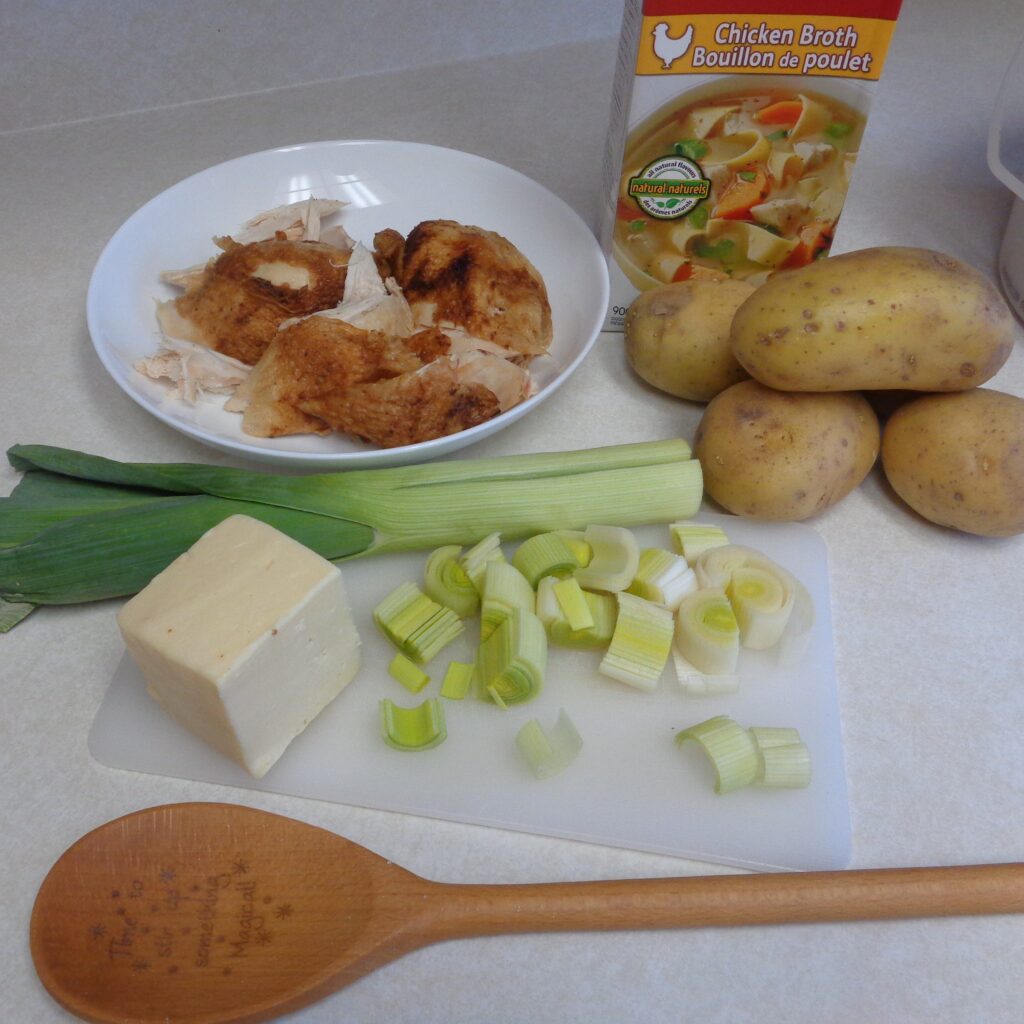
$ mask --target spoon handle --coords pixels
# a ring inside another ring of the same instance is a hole
[[[519,885],[437,885],[428,928],[437,939],[514,932],[613,930],[794,923],[1024,912],[1024,863],[988,865],[707,876],[656,879]]]

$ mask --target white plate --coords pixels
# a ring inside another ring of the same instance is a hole
[[[518,420],[555,391],[581,362],[599,333],[608,299],[607,264],[590,229],[561,199],[518,172],[477,156],[427,145],[389,141],[356,140],[311,143],[252,154],[207,169],[162,192],[127,220],[104,248],[92,276],[87,301],[88,325],[97,354],[118,385],[136,402],[170,426],[214,448],[267,463],[327,469],[411,463],[431,459],[473,443]],[[241,416],[222,411],[224,397],[203,399],[192,408],[171,397],[167,388],[136,373],[133,362],[154,352],[159,338],[154,303],[179,293],[158,281],[161,271],[199,264],[216,253],[212,237],[232,233],[257,212],[310,197],[347,200],[339,220],[353,238],[371,245],[374,232],[390,226],[405,234],[423,219],[447,218],[497,231],[515,244],[543,275],[549,294],[555,335],[549,354],[531,365],[539,390],[532,398],[487,422],[453,435],[411,446],[384,450],[337,434],[260,440],[241,433]]]
[[[362,642],[363,664],[355,680],[296,738],[276,765],[259,782],[176,723],[149,697],[141,675],[127,654],[117,669],[90,731],[89,748],[96,760],[109,767],[504,828],[760,869],[824,870],[846,867],[852,847],[833,654],[827,552],[821,537],[805,524],[760,522],[701,513],[700,521],[720,524],[734,542],[758,548],[791,571],[809,588],[817,615],[804,658],[791,668],[780,668],[774,652],[742,651],[738,693],[697,699],[683,695],[668,665],[655,692],[640,692],[597,673],[601,653],[551,647],[543,692],[534,701],[502,711],[480,700],[444,701],[449,738],[438,747],[421,753],[397,753],[380,739],[378,701],[386,695],[405,707],[437,695],[449,660],[471,661],[478,623],[470,622],[465,633],[426,666],[433,680],[414,698],[386,673],[393,650],[371,621],[372,607],[399,583],[421,578],[425,553],[401,553],[345,563],[343,570]],[[751,788],[716,796],[710,764],[695,746],[679,749],[673,741],[679,729],[722,713],[745,725],[797,727],[811,754],[814,775],[807,790],[771,790]],[[585,742],[578,759],[558,776],[539,782],[529,773],[515,749],[514,733],[531,717],[550,727],[564,706]],[[669,533],[664,525],[634,530],[642,546],[667,546]]]

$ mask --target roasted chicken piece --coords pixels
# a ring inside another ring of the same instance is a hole
[[[480,383],[462,381],[454,361],[442,356],[414,371],[400,376],[326,393],[318,397],[300,401],[299,408],[334,427],[385,448],[414,444],[455,433],[489,420],[500,412],[498,399],[494,393]]]
[[[179,298],[159,305],[158,319],[166,337],[158,353],[136,365],[147,376],[172,382],[182,398],[193,403],[200,392],[234,391],[224,410],[243,413],[243,430],[251,436],[268,437],[339,430],[387,448],[417,443],[473,427],[528,398],[535,385],[524,364],[548,349],[552,337],[550,308],[544,283],[529,261],[504,237],[489,231],[444,220],[422,222],[407,238],[391,229],[376,234],[372,253],[338,228],[321,231],[321,218],[337,213],[337,201],[310,200],[271,210],[247,222],[238,238],[215,239],[224,252],[206,265],[165,273],[164,280],[185,290]],[[325,240],[329,230],[340,240],[336,247]]]
[[[159,305],[157,313],[161,329],[170,337],[196,342],[251,366],[258,361],[285,320],[335,306],[342,298],[350,252],[323,243],[273,239],[240,245],[227,239],[227,249],[209,264],[182,296]]]
[[[540,274],[513,244],[497,233],[447,220],[431,220],[418,224],[400,246],[398,233],[390,229],[378,233],[373,241],[379,257],[387,262],[407,298],[417,324],[460,328],[469,334],[507,348],[514,357],[527,359],[548,351],[552,337],[551,311],[545,286]]]
[[[403,266],[405,239],[399,232],[393,229],[385,229],[376,233],[373,240],[375,254],[388,265],[390,274],[398,281],[401,277]]]
[[[230,410],[244,409],[242,431],[253,436],[272,437],[298,433],[327,433],[328,427],[309,404],[334,394],[343,394],[354,386],[397,376],[418,370],[425,364],[421,352],[431,359],[447,348],[447,339],[437,331],[427,330],[408,338],[397,338],[375,331],[368,331],[331,317],[310,316],[286,327],[278,333],[243,385],[226,407]]]

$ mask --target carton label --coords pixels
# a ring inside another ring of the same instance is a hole
[[[710,14],[644,15],[641,37],[649,42],[638,50],[636,69],[638,75],[687,74],[715,72],[796,74],[810,76],[847,76],[876,81],[880,76],[895,24],[885,19],[793,15],[745,16]]]
[[[884,66],[901,0],[626,0],[605,168],[607,194],[600,237],[610,260],[611,301],[604,329],[621,330],[629,304],[643,290],[704,278],[732,277],[757,286],[773,275],[828,256],[858,160],[872,94]]]

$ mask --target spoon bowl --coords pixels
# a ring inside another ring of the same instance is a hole
[[[40,887],[31,918],[30,941],[34,965],[46,989],[68,1011],[88,1021],[146,1024],[238,1024],[267,1020],[319,999],[413,949],[444,939],[510,932],[683,927],[1024,911],[1024,864],[519,885],[454,885],[425,880],[352,842],[315,826],[240,805],[189,802],[148,808],[104,824],[78,840],[57,861]]]

